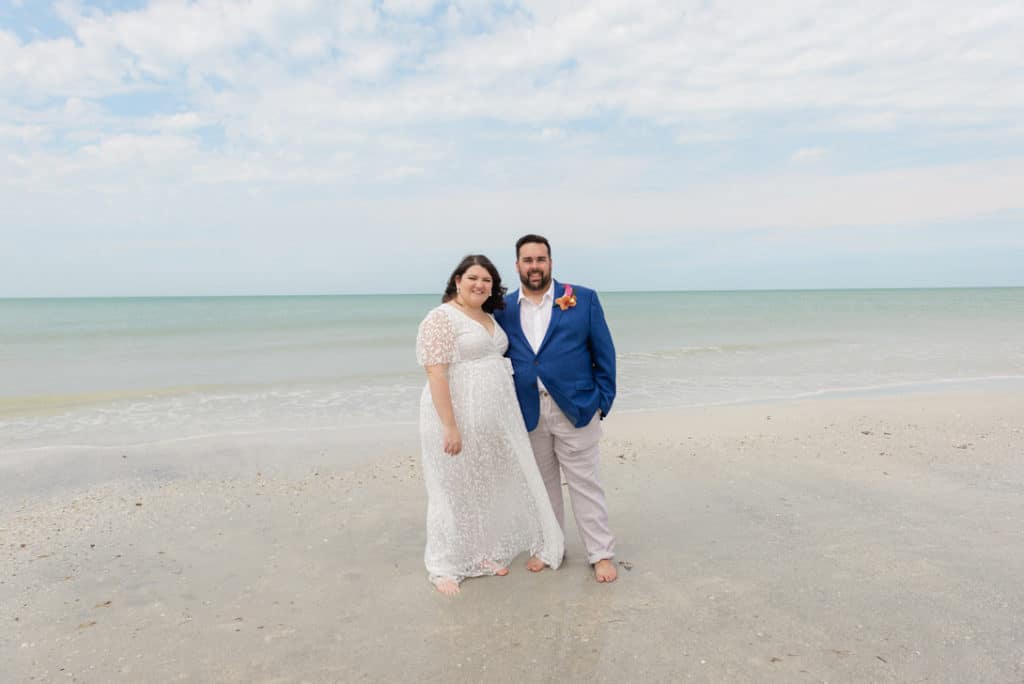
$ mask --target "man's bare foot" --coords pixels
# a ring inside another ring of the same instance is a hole
[[[535,556],[531,556],[528,560],[526,564],[527,569],[532,572],[539,572],[543,570],[549,566],[543,561]]]
[[[617,571],[611,559],[603,559],[594,564],[595,579],[599,583],[607,583],[614,582],[617,577]]]
[[[436,578],[433,583],[438,592],[447,596],[452,596],[458,594],[460,591],[459,583],[454,580],[453,578]]]

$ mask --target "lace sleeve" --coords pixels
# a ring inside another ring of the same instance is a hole
[[[418,363],[422,366],[448,364],[457,361],[456,333],[449,317],[440,308],[436,308],[428,314],[419,327],[416,344],[416,354]]]

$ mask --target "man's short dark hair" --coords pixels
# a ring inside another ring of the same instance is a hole
[[[531,243],[537,243],[545,245],[547,248],[549,260],[551,256],[551,249],[549,241],[545,237],[535,234],[527,234],[518,239],[516,243],[516,257],[518,261],[520,253],[520,249],[524,244]]]

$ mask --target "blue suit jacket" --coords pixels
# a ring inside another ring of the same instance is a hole
[[[521,328],[518,291],[505,296],[505,309],[493,312],[509,339],[508,355],[514,368],[514,382],[520,407],[528,430],[536,429],[540,412],[537,382],[538,375],[561,410],[576,427],[585,427],[600,409],[602,418],[610,412],[616,391],[614,346],[597,294],[591,289],[573,285],[577,306],[562,311],[557,305],[553,307],[550,326],[536,355]],[[554,299],[564,295],[565,286],[555,280]]]

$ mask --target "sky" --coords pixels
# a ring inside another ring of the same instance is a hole
[[[461,255],[484,252],[512,281],[515,238],[532,231],[551,239],[555,277],[607,290],[685,290],[1024,285],[1024,2],[991,2],[644,1],[220,0],[0,0],[0,297],[439,292]]]

